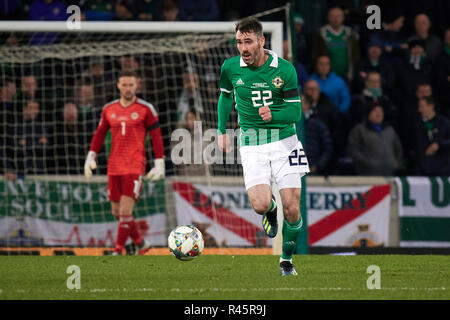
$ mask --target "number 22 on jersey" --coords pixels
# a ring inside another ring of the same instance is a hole
[[[273,101],[271,101],[272,97],[272,92],[271,90],[267,90],[261,91],[256,90],[251,92],[253,105],[255,107],[267,106],[273,104]]]

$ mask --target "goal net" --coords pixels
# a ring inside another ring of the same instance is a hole
[[[263,236],[259,216],[251,213],[251,206],[243,186],[242,171],[236,150],[231,155],[219,157],[215,141],[220,68],[225,59],[238,54],[234,41],[234,26],[233,22],[219,23],[84,23],[81,30],[67,30],[65,23],[29,22],[0,23],[0,86],[1,94],[0,127],[0,156],[2,175],[0,182],[0,253],[7,254],[30,252],[30,248],[60,247],[53,254],[75,247],[108,250],[114,247],[117,225],[112,214],[106,191],[106,168],[111,136],[106,137],[104,147],[98,156],[98,167],[89,183],[83,176],[84,161],[104,105],[120,96],[115,84],[120,70],[134,70],[138,75],[138,97],[152,104],[158,112],[164,143],[167,179],[154,184],[145,180],[141,197],[133,212],[141,233],[156,247],[166,247],[168,231],[180,224],[196,224],[204,234],[206,247],[269,247],[272,243]],[[267,40],[266,48],[282,54],[282,22],[263,23]],[[237,129],[237,113],[233,111],[227,128]],[[152,166],[151,142],[148,137],[148,169]],[[208,162],[208,154],[223,161]]]

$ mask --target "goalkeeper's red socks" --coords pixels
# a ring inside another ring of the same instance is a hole
[[[142,241],[142,237],[140,235],[138,230],[137,225],[132,215],[121,215],[119,218],[119,224],[117,234],[115,252],[121,253],[129,236],[131,236],[132,240],[136,245],[140,245]]]

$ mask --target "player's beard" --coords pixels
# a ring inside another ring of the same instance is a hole
[[[130,92],[129,93],[125,93],[123,96],[123,99],[128,102],[130,102],[134,100],[135,98],[135,94],[134,94]]]
[[[262,46],[258,45],[254,52],[250,52],[246,51],[247,52],[243,52],[242,56],[244,61],[247,65],[252,66],[258,61],[260,56],[261,47]],[[248,59],[244,56],[248,53],[250,53],[249,60],[246,60]]]

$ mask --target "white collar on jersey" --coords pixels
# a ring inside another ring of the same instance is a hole
[[[278,68],[278,55],[274,52],[270,50],[266,49],[264,49],[265,53],[270,54],[273,58],[272,62],[270,63],[270,67]],[[245,67],[249,66],[243,61],[243,59],[241,55],[240,61],[240,65],[241,67]]]

